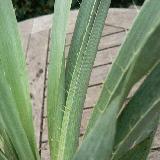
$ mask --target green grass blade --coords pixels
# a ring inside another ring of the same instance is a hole
[[[127,105],[122,113],[118,119],[117,128],[117,132],[115,140],[115,152],[114,150],[112,159],[116,160],[120,157],[131,148],[137,145],[138,144],[150,135],[150,133],[154,131],[157,125],[159,120],[160,110],[160,76],[159,78],[160,72],[160,65],[159,63],[156,67],[148,77],[135,95]]]
[[[74,158],[74,160],[110,160],[114,143],[115,134],[116,128],[116,116],[118,111],[117,108],[118,108],[117,105],[119,105],[119,98],[118,96],[112,104],[111,102],[111,107],[105,112],[100,116],[96,123],[96,124],[92,130],[87,136],[82,143],[76,154]]]
[[[65,0],[67,1],[61,0],[56,0],[55,2],[53,24],[52,30],[51,51],[49,58],[49,62],[48,85],[48,93],[47,106],[48,122],[49,138],[49,142],[51,155],[51,159],[57,160],[57,156],[59,147],[59,139],[61,132],[61,128],[63,116],[64,107],[65,103],[65,67],[64,54],[64,50],[66,34],[67,24],[69,16],[69,13],[71,5],[72,0]]]
[[[1,36],[0,43],[0,59],[1,67],[4,71],[6,76],[7,81],[9,84],[11,88],[16,104],[16,106],[18,110],[22,124],[26,133],[31,146],[32,146],[32,150],[34,151],[36,157],[38,157],[35,140],[34,133],[32,118],[32,114],[31,105],[28,88],[28,83],[26,75],[25,62],[24,53],[22,48],[16,19],[12,5],[11,0],[0,0],[0,38]]]
[[[133,85],[141,78],[151,70],[156,63],[158,63],[160,55],[160,45],[159,41],[160,31],[160,9],[159,11],[160,4],[160,0],[151,1],[153,0],[147,0],[144,5],[132,28],[127,37],[125,42],[120,50],[119,54],[116,60],[113,65],[111,70],[103,86],[103,89],[100,97],[95,107],[90,120],[86,134],[87,134],[94,124],[97,119],[104,110],[107,109],[109,104],[113,99],[120,91],[123,87],[127,88],[125,92],[124,97],[125,98]],[[132,73],[129,78],[126,71],[130,70],[133,65],[135,63]],[[129,79],[128,83],[124,86],[122,85],[125,77],[128,77]],[[149,18],[152,21],[148,21]]]
[[[130,150],[124,155],[119,159],[117,160],[146,160],[148,156],[148,155],[150,152],[151,144],[152,146],[153,136],[156,134],[152,134],[143,141],[139,144],[135,146],[135,147]]]
[[[70,160],[73,156],[76,150],[78,145],[79,135],[80,124],[83,106],[84,102],[91,71],[93,65],[97,50],[100,39],[110,3],[110,0],[83,0],[79,13],[73,38],[67,62],[66,71],[66,103],[64,115],[63,119],[61,135],[59,153],[59,159]]]
[[[17,153],[16,152],[13,146],[11,141],[8,136],[6,132],[5,125],[2,119],[2,117],[0,117],[0,127],[1,125],[0,130],[0,149],[4,151],[7,158],[11,160],[15,160],[18,159]]]
[[[3,72],[0,72],[0,78],[1,76],[0,83],[0,116],[2,121],[1,124],[3,123],[5,131],[12,143],[17,154],[19,159],[26,160],[27,160],[29,156],[30,160],[35,160],[35,156],[30,145],[24,129],[23,128],[19,114],[19,112],[18,112],[14,98],[14,97],[12,94],[12,90],[6,80],[5,76]],[[5,151],[4,152],[5,154]]]

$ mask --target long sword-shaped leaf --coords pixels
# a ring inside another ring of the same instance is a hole
[[[49,141],[51,156],[52,159],[56,160],[57,158],[58,151],[59,147],[59,139],[61,132],[61,127],[62,123],[63,113],[65,102],[65,81],[64,83],[65,77],[65,69],[64,54],[64,50],[66,34],[67,25],[71,4],[71,0],[56,0],[55,2],[53,24],[52,30],[51,51],[49,58],[49,63],[48,88],[48,97],[47,101],[48,118]]]
[[[0,117],[0,127],[1,125],[0,130],[0,149],[4,151],[2,152],[5,152],[6,157],[11,160],[19,159],[18,158],[16,151],[13,146],[12,143],[7,134],[6,131],[5,125],[2,119],[2,117]]]
[[[110,0],[83,0],[79,13],[73,38],[70,50],[66,68],[66,95],[67,95],[66,99],[66,103],[62,126],[61,136],[60,140],[59,157],[60,160],[70,160],[73,156],[76,150],[78,145],[79,135],[80,124],[83,106],[84,102],[90,75],[93,64],[96,54],[99,42],[107,14],[110,3]]]
[[[82,58],[85,52],[87,54],[91,57],[93,56],[92,61],[93,61],[96,53],[98,44],[103,28],[104,24],[110,4],[110,0],[83,0],[83,2],[80,9],[75,28],[70,49],[67,61],[66,70],[66,91],[68,92],[71,81],[73,79],[73,75],[75,68],[78,63]],[[92,50],[94,51],[94,54],[90,55],[91,53],[89,54]],[[102,7],[103,3],[106,6]],[[95,38],[95,41],[92,40],[92,38]],[[95,29],[97,31],[94,33]],[[99,25],[96,24],[99,22]],[[91,47],[90,51],[89,47]]]
[[[117,127],[117,131],[115,141],[115,149],[112,155],[112,159],[116,160],[118,159],[126,152],[131,148],[135,146],[145,139],[145,138],[149,136],[152,131],[156,128],[159,119],[160,111],[160,65],[159,63],[156,67],[148,77],[142,86],[125,108],[124,110],[118,119]]]
[[[4,129],[12,143],[15,150],[17,154],[19,159],[23,160],[27,160],[28,158],[32,160],[35,160],[35,156],[30,145],[24,129],[23,128],[20,118],[19,113],[17,109],[14,97],[12,94],[12,90],[6,80],[5,76],[1,71],[0,74],[0,114],[1,120],[4,122],[0,122],[1,124],[4,123]],[[5,154],[5,151],[4,152]]]
[[[89,160],[88,159],[94,160],[98,159],[105,160],[110,160],[113,146],[112,144],[115,137],[114,136],[114,132],[115,132],[114,128],[116,128],[117,114],[119,110],[119,106],[123,105],[122,104],[123,96],[125,93],[126,89],[122,86],[121,92],[116,96],[118,97],[114,97],[114,99],[110,104],[108,110],[104,110],[106,111],[102,113],[96,122],[95,126],[92,129],[84,140],[81,146],[80,147],[80,151],[76,155],[76,159],[81,159],[83,156],[82,160],[83,159]],[[134,62],[132,65],[132,68],[127,72],[128,76],[123,79],[123,85],[125,86],[129,79],[128,78],[131,73],[132,75],[132,73],[134,66]],[[93,156],[90,155],[93,154]],[[110,120],[111,118],[111,122]]]
[[[31,106],[28,88],[28,84],[26,76],[25,62],[24,55],[21,44],[16,19],[12,5],[11,0],[0,0],[0,59],[1,67],[0,69],[3,68],[6,76],[6,79],[9,84],[11,88],[11,90],[15,100],[16,106],[18,110],[22,124],[24,128],[33,151],[34,151],[35,155],[35,157],[38,157],[35,140],[34,133],[33,124],[32,119]]]
[[[97,121],[96,124],[93,129],[87,136],[82,143],[76,154],[74,158],[74,160],[110,160],[114,143],[115,134],[116,128],[116,118],[118,110],[116,109],[118,108],[117,105],[119,105],[119,97],[118,97],[109,105],[113,105],[106,111],[108,112],[104,112]]]
[[[126,154],[122,156],[119,160],[136,160],[134,159],[140,160],[138,159],[142,160],[146,160],[150,152],[150,148],[151,149],[155,134],[158,127],[159,118],[158,116],[157,121],[156,119],[154,126],[155,124],[155,128],[154,129],[149,136],[140,143],[135,146],[135,147],[131,149],[127,152],[126,153]]]
[[[146,160],[150,151],[151,146],[153,139],[153,135],[154,135],[156,134],[152,134],[143,141],[141,143],[137,145],[126,153],[126,154],[122,156],[119,160]]]
[[[127,88],[124,97],[124,99],[127,95],[131,87],[141,78],[152,69],[154,65],[159,62],[160,56],[160,51],[159,53],[160,47],[159,39],[160,33],[160,18],[159,20],[160,12],[159,8],[160,6],[160,0],[146,0],[144,5],[130,32],[127,37],[125,42],[122,47],[116,60],[114,63],[112,68],[103,86],[103,89],[100,97],[95,107],[90,120],[86,134],[87,134],[94,124],[100,114],[107,108],[109,104],[115,96],[119,93],[122,88],[123,81],[124,77],[128,76],[127,71],[128,69],[129,71],[134,61],[135,66],[129,78],[130,80],[126,84],[125,88]],[[150,19],[150,21],[147,20]]]

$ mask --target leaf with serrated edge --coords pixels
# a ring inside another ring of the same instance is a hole
[[[51,47],[51,51],[49,57],[49,63],[48,82],[48,86],[47,107],[47,113],[48,117],[49,143],[50,147],[51,159],[57,160],[56,159],[58,158],[59,144],[61,132],[61,128],[63,116],[65,101],[65,69],[64,52],[65,40],[66,36],[67,24],[68,21],[71,4],[72,0],[56,0],[55,2],[53,22],[52,30]]]
[[[84,0],[81,5],[72,41],[67,64],[66,69],[66,103],[64,115],[63,119],[60,143],[59,158],[60,159],[70,160],[78,147],[78,143],[80,131],[80,125],[83,107],[84,102],[91,71],[94,61],[102,32],[110,3],[110,0]]]

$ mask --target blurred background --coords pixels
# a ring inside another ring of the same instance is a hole
[[[51,13],[54,11],[54,0],[12,0],[15,10],[18,22],[19,21],[20,21],[30,18],[34,17]],[[145,0],[112,0],[111,7],[125,7],[125,8],[129,7],[134,4],[135,5],[142,5]],[[82,0],[73,0],[72,5],[72,9],[78,8]]]

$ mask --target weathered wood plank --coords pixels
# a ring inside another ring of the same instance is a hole
[[[46,60],[47,56],[48,44],[49,30],[45,30],[47,31],[44,31],[37,33],[31,35],[30,45],[28,50],[27,57],[28,71],[29,69],[30,86],[31,96],[33,104],[33,117],[36,131],[36,135],[37,143],[39,143],[40,129],[41,120],[41,116],[43,100],[44,83],[45,77]]]
[[[46,15],[42,16],[32,19],[29,20],[32,20],[34,25],[33,24],[32,33],[36,33],[46,30],[51,29],[53,16],[51,13],[50,15]],[[71,12],[70,11],[70,16],[69,20],[68,25],[67,33],[73,33],[74,28],[77,15],[78,15],[78,11],[76,10]],[[27,21],[22,22],[24,23],[28,23],[28,19]]]
[[[159,153],[160,151],[160,123],[158,129],[159,130],[157,130],[155,138],[153,143],[153,147],[154,149],[159,148]]]
[[[137,13],[136,9],[118,9],[114,8],[113,10],[112,7],[109,11],[108,16],[106,21],[107,25],[109,23],[110,25],[117,26],[119,28],[127,29],[130,28],[134,18],[137,14]],[[51,29],[52,21],[52,15],[47,15],[32,19],[29,20],[34,20],[34,25],[32,29],[32,33],[35,33],[46,30]],[[78,11],[77,10],[70,12],[70,18],[68,24],[68,28],[67,33],[73,33],[73,31],[77,15],[78,15]],[[28,23],[28,19],[27,21],[22,22],[24,23]]]
[[[44,118],[43,133],[42,138],[41,153],[41,158],[44,160],[49,160],[50,159],[49,156],[50,154],[48,140],[48,133],[47,122],[47,118]]]
[[[28,44],[29,44],[30,36],[32,32],[33,24],[33,19],[29,20],[26,21],[22,22],[21,22],[17,25],[19,25],[19,28],[21,36],[23,46],[25,53],[27,52]]]
[[[88,88],[85,102],[84,106],[85,110],[86,108],[90,108],[93,107],[96,103],[101,91],[102,87],[102,85],[98,85],[96,86],[90,87]]]
[[[108,36],[103,36],[100,41],[100,43],[98,49],[98,50],[102,50],[113,47],[114,46],[121,45],[125,38],[126,32],[118,32],[120,33],[110,35]]]
[[[89,119],[93,109],[92,108],[90,109],[83,110],[83,113],[82,118],[80,132],[82,136],[85,132]]]
[[[151,160],[159,160],[160,158],[160,151],[153,151],[155,152],[151,152],[148,159]]]
[[[19,23],[18,23],[20,30],[21,34],[24,35],[31,34],[33,29],[33,23],[34,19],[28,19],[30,20],[23,21]]]
[[[131,28],[134,18],[138,15],[138,13],[136,9],[132,9],[116,8],[111,8],[109,11],[106,21],[106,24],[108,24],[122,28],[129,29]]]
[[[99,51],[97,53],[96,58],[94,63],[94,67],[98,67],[98,66],[112,63],[116,57],[119,49],[121,47],[116,47],[112,48],[109,48],[105,50]]]

